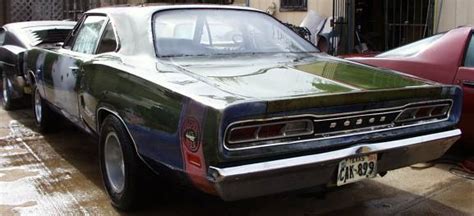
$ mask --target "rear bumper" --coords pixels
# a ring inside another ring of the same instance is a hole
[[[335,185],[338,165],[342,159],[355,156],[376,153],[378,154],[377,170],[380,172],[391,170],[410,165],[415,163],[429,161],[440,157],[450,148],[452,144],[458,140],[461,134],[459,129],[392,141],[362,144],[343,149],[330,152],[316,154],[250,164],[224,168],[210,167],[209,172],[211,180],[215,187],[219,196],[225,200],[235,200],[301,189],[322,185]]]

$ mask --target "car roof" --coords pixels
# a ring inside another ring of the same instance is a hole
[[[238,6],[221,5],[209,4],[197,4],[179,5],[157,4],[140,4],[138,5],[126,5],[106,7],[93,9],[88,11],[87,13],[93,13],[116,14],[125,14],[132,15],[136,16],[140,14],[145,15],[156,12],[165,10],[180,9],[234,9],[241,10],[262,11],[257,9],[248,7]],[[140,11],[142,13],[136,13]]]
[[[162,11],[180,9],[215,9],[240,10],[251,11],[259,13],[265,13],[262,11],[247,7],[204,4],[186,5],[153,5],[141,4],[143,5],[127,6],[117,6],[93,9],[85,13],[89,15],[105,15],[109,17],[116,32],[120,45],[119,53],[130,56],[135,56],[144,55],[155,58],[156,56],[154,46],[149,45],[154,44],[152,34],[152,18],[155,13]]]
[[[77,23],[73,21],[26,21],[24,22],[19,22],[11,23],[4,25],[4,28],[9,29],[18,29],[34,27],[38,27],[55,26],[70,26],[72,27]]]

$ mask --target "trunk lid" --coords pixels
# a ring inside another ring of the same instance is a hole
[[[200,80],[231,94],[247,98],[266,100],[334,94],[350,93],[421,87],[427,87],[428,83],[420,79],[395,72],[371,67],[346,61],[320,54],[268,54],[266,55],[256,55],[212,57],[186,57],[169,59],[171,63],[180,70]]]

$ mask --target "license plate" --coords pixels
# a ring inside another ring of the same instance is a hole
[[[372,178],[376,176],[377,172],[377,154],[371,154],[373,155],[362,156],[350,158],[342,160],[339,164],[337,180],[337,187],[342,185],[347,184],[361,180],[367,178]]]

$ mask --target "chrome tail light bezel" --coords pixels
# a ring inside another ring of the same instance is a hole
[[[230,129],[226,134],[226,143],[231,145],[236,144],[248,143],[280,139],[291,138],[295,137],[302,136],[310,135],[314,133],[314,125],[311,119],[298,119],[296,120],[282,120],[270,122],[263,122],[259,124],[255,124],[229,127]],[[231,139],[233,132],[237,130],[245,129],[248,128],[257,128],[252,139],[246,139],[235,141]],[[281,134],[277,136],[265,137],[259,137],[260,132],[262,128],[269,126],[278,125],[282,124],[286,125],[281,130]],[[306,131],[299,133],[286,134],[286,128],[289,124],[298,122],[305,122],[308,127]]]
[[[414,106],[408,107],[401,111],[397,118],[393,121],[397,124],[409,124],[419,122],[426,120],[426,121],[439,120],[444,120],[448,119],[452,108],[452,103],[447,102],[443,103],[436,103],[424,105]],[[418,116],[417,116],[420,111],[421,110],[430,110],[428,115]],[[433,115],[433,112],[437,109],[442,109],[442,113]],[[409,118],[405,117],[407,114]]]
[[[437,100],[409,103],[402,106],[377,109],[362,111],[328,114],[324,115],[306,114],[291,116],[276,117],[264,119],[246,120],[234,122],[228,125],[224,133],[224,148],[230,151],[245,150],[249,149],[280,145],[309,141],[322,140],[377,132],[401,128],[411,127],[445,121],[449,119],[453,106],[453,102],[450,98]],[[256,127],[262,127],[285,123],[298,122],[303,121],[312,126],[310,130],[306,131],[305,133],[265,138],[242,140],[234,142],[229,139],[231,131],[238,129]],[[329,132],[319,133],[321,127],[325,127],[320,123],[325,122],[334,122],[343,119],[347,119],[356,120],[350,125],[358,125],[359,118],[365,122],[370,121],[373,116],[375,120],[382,122],[382,118],[387,120],[386,123],[374,124],[361,124],[355,128],[350,128],[348,124],[348,129]],[[430,107],[444,107],[448,107],[442,114],[426,118],[411,119],[406,121],[400,120],[401,115],[408,110]]]

